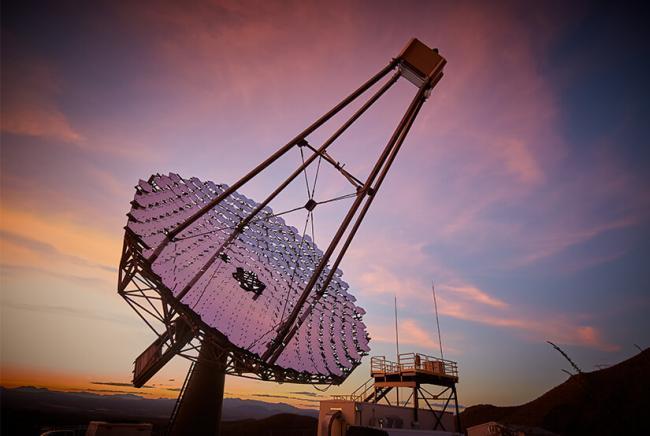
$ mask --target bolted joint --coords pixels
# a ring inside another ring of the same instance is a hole
[[[371,197],[376,193],[376,190],[369,186],[366,188],[365,186],[361,185],[357,187],[357,195],[367,195]]]
[[[304,208],[309,211],[312,212],[318,203],[315,200],[311,199],[309,199],[305,205]]]

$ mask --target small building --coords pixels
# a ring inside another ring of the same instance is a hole
[[[346,436],[350,427],[369,427],[383,430],[391,436],[438,436],[455,434],[460,428],[460,423],[456,387],[458,380],[457,363],[417,353],[399,354],[397,362],[392,362],[381,356],[374,356],[371,360],[371,379],[349,395],[335,395],[332,399],[320,401],[318,436]],[[408,397],[397,404],[391,404],[387,396],[393,389],[407,392]]]

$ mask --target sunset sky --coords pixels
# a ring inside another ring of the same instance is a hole
[[[382,2],[239,1],[141,2],[2,2],[1,283],[1,372],[3,386],[36,385],[65,390],[124,391],[149,396],[175,396],[189,363],[177,357],[142,390],[129,388],[133,360],[155,338],[115,290],[125,219],[139,179],[170,171],[230,185],[389,62],[412,36],[439,50],[448,61],[444,77],[427,101],[341,268],[359,305],[365,308],[373,355],[395,356],[393,298],[398,296],[400,350],[439,355],[430,283],[436,284],[445,357],[459,361],[459,402],[510,405],[531,400],[567,378],[568,363],[544,341],[558,342],[585,372],[629,357],[650,344],[650,114],[648,9],[582,2]],[[389,95],[331,151],[354,174],[366,175],[417,88],[402,78]],[[350,392],[369,378],[368,357],[344,384],[323,394],[308,385],[279,385],[227,377],[226,395],[314,407],[321,395]],[[241,192],[258,200],[301,158],[297,152]],[[315,211],[319,233],[325,235],[338,224],[335,213]],[[303,197],[283,199],[274,209],[303,202]],[[323,185],[323,194],[337,194],[340,185]],[[286,220],[300,228],[304,214]]]

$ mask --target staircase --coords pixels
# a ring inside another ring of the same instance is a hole
[[[379,388],[375,388],[364,400],[364,402],[372,402],[376,403],[378,402],[386,396],[392,389],[392,387],[383,387]]]
[[[391,387],[376,388],[374,383],[376,379],[371,378],[350,394],[346,395],[332,395],[333,399],[360,402],[377,402],[384,398],[391,390]]]
[[[179,393],[178,399],[175,403],[174,407],[170,416],[169,423],[167,429],[167,434],[171,434],[172,429],[179,409],[182,402],[187,385],[192,373],[193,373],[194,367],[196,362],[192,361],[191,365],[188,371],[183,384]]]

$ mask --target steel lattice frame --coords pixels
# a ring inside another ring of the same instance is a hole
[[[210,341],[219,354],[214,356],[214,362],[221,362],[222,354],[227,354],[225,374],[267,381],[313,384],[337,384],[343,381],[341,377],[302,373],[266,363],[253,353],[248,353],[232,345],[217,331],[209,327],[194,315],[188,312],[172,296],[172,292],[159,283],[159,278],[150,271],[148,263],[142,255],[143,245],[133,233],[127,230],[125,235],[119,272],[118,292],[155,334],[163,347],[163,353],[169,350],[191,361],[196,361],[201,344],[205,341]],[[180,321],[191,327],[191,341],[180,344],[171,333]]]

